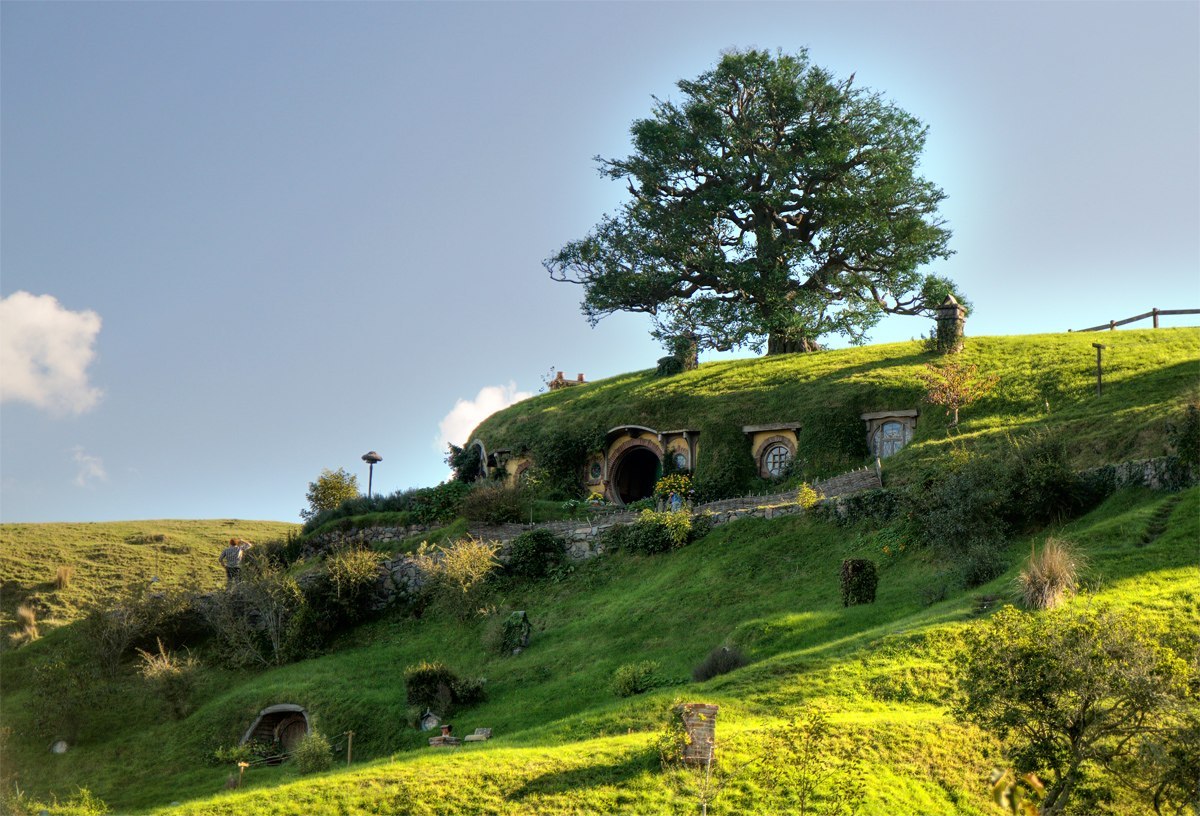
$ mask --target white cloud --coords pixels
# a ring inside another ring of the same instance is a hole
[[[511,381],[506,385],[486,386],[481,389],[473,400],[458,399],[452,409],[439,423],[439,434],[433,443],[436,450],[444,453],[448,444],[463,445],[469,440],[468,436],[481,421],[492,414],[517,402],[534,395],[530,392],[517,391],[515,383]]]
[[[23,401],[55,414],[82,413],[94,407],[103,393],[89,384],[87,370],[96,355],[93,345],[101,327],[101,317],[92,310],[73,312],[64,308],[54,297],[19,291],[0,300],[0,401]]]
[[[107,481],[107,474],[102,461],[99,457],[93,456],[86,453],[81,446],[76,446],[72,451],[74,460],[77,466],[77,471],[74,483],[80,487],[91,487],[94,483]]]

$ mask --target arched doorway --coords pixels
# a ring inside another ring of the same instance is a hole
[[[639,445],[628,449],[621,454],[614,464],[611,485],[614,496],[622,504],[627,504],[653,495],[655,485],[662,472],[661,460],[657,453],[648,447]]]
[[[293,751],[310,729],[306,711],[300,706],[292,704],[280,704],[264,708],[242,737],[242,744],[254,740],[262,743],[279,745],[283,752],[288,753]]]

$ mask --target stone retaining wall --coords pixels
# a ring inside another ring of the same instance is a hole
[[[635,522],[639,514],[631,512],[609,512],[584,520],[570,520],[527,525],[514,524],[489,527],[478,526],[471,529],[472,535],[501,543],[497,557],[503,564],[507,559],[508,544],[520,534],[535,529],[547,529],[565,540],[568,559],[575,561],[584,561],[602,554],[604,533],[612,527]],[[693,512],[710,514],[714,526],[745,518],[775,518],[805,512],[795,501],[795,490],[785,493],[722,501],[696,506]],[[415,598],[423,582],[423,577],[411,555],[400,554],[381,564],[375,604],[379,608]],[[877,470],[864,468],[812,485],[824,497],[823,502],[836,502],[838,497],[881,487]],[[320,536],[320,547],[352,543],[370,545],[398,541],[427,530],[419,527],[381,528],[350,531],[340,536],[333,532]]]

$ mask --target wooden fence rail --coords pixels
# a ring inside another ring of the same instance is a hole
[[[1169,315],[1200,314],[1200,309],[1168,310],[1162,310],[1155,308],[1149,312],[1118,321],[1110,321],[1106,324],[1096,326],[1079,330],[1067,330],[1071,331],[1086,332],[1105,330],[1113,330],[1117,327],[1153,317],[1153,328],[1159,328],[1159,317]]]

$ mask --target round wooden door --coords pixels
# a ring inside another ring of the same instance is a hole
[[[292,753],[307,733],[307,725],[304,719],[300,717],[295,717],[281,723],[278,732],[278,739],[284,752]]]

